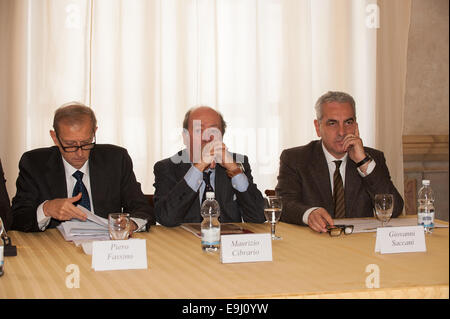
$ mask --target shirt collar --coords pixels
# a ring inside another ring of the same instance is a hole
[[[345,166],[348,157],[348,153],[345,154],[344,157],[343,157],[339,159],[335,158],[332,154],[330,154],[324,145],[322,140],[321,144],[322,146],[322,148],[326,158],[327,164],[330,164],[335,161],[340,160],[342,161],[342,166]]]
[[[88,162],[89,164],[89,158],[85,163],[80,169],[76,169],[65,160],[64,157],[62,157],[66,176],[71,176],[78,170],[84,174],[84,175],[89,174],[89,167]]]

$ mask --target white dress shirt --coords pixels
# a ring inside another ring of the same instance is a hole
[[[331,193],[333,194],[334,183],[333,182],[333,178],[336,167],[334,161],[341,160],[342,162],[340,166],[340,172],[344,189],[345,187],[345,181],[346,165],[348,158],[348,152],[342,158],[338,159],[329,153],[325,147],[322,141],[322,148],[325,156],[329,171],[330,182],[331,188]],[[358,167],[357,169],[358,173],[363,177],[367,176],[372,172],[376,165],[375,161],[373,160],[369,162],[365,175]],[[307,224],[310,213],[316,209],[321,207],[312,207],[305,212],[303,216],[302,221]]]

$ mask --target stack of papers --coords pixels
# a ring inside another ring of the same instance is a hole
[[[376,232],[378,227],[381,227],[381,222],[376,219],[372,217],[367,218],[356,218],[334,219],[334,224],[354,225],[353,233]],[[385,227],[394,227],[413,226],[417,226],[417,217],[401,217],[399,218],[391,218]],[[435,221],[434,226],[436,228],[442,228],[447,227],[449,225]]]
[[[108,220],[97,215],[81,206],[76,206],[79,208],[87,215],[87,220],[83,221],[75,219],[61,223],[57,228],[61,233],[66,241],[73,241],[77,246],[81,243],[86,241],[99,240],[109,240]]]

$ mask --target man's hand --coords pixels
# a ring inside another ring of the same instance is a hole
[[[130,236],[136,231],[138,227],[136,223],[132,220],[130,218]]]
[[[78,201],[82,198],[81,192],[74,197],[69,198],[57,199],[50,200],[44,203],[43,207],[44,215],[62,221],[69,220],[75,218],[85,221],[87,219],[87,215],[78,208],[72,204]]]
[[[366,156],[363,146],[362,140],[359,136],[359,130],[358,125],[356,126],[355,135],[351,134],[347,135],[344,139],[344,147],[345,151],[347,151],[350,158],[352,160],[356,163],[357,163],[363,160]],[[360,170],[365,173],[368,167],[370,161],[366,163],[359,167]]]
[[[195,163],[194,166],[201,171],[203,171],[208,168],[215,168],[216,163],[222,166],[227,170],[233,170],[239,167],[233,160],[232,154],[228,151],[226,146],[223,142],[218,140],[219,141],[213,141],[205,145],[202,151],[202,161],[199,163]]]
[[[308,217],[308,226],[315,231],[319,232],[319,233],[323,232],[327,232],[327,230],[326,226],[328,225],[333,226],[334,224],[333,220],[326,210],[323,208],[318,208],[311,212],[309,216]]]
[[[346,152],[348,152],[350,159],[357,163],[364,159],[366,156],[363,146],[362,140],[359,135],[359,131],[357,123],[356,125],[355,134],[349,134],[344,137],[343,145]]]

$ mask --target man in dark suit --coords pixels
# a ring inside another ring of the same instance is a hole
[[[132,161],[126,150],[118,146],[95,143],[95,135],[97,128],[95,115],[91,108],[75,102],[64,105],[56,110],[53,125],[54,130],[49,131],[56,146],[29,151],[23,154],[19,164],[19,175],[16,183],[18,191],[12,201],[12,208],[13,220],[12,229],[23,231],[42,231],[48,228],[56,227],[60,222],[74,218],[86,220],[86,214],[77,206],[80,205],[102,217],[107,218],[109,213],[124,212],[130,213],[132,221],[131,231],[147,230],[151,224],[155,224],[153,210],[148,201],[143,194],[133,172]]]
[[[2,220],[6,231],[7,229],[8,231],[11,220],[11,216],[10,209],[11,209],[9,197],[6,187],[6,179],[5,181],[1,160],[0,161],[0,217]]]
[[[156,220],[164,226],[176,226],[182,223],[201,222],[200,207],[205,195],[205,189],[214,191],[221,210],[220,222],[248,222],[261,223],[265,221],[264,214],[264,203],[262,195],[254,183],[247,157],[242,155],[229,153],[225,145],[222,141],[222,137],[225,132],[226,124],[221,114],[209,107],[199,107],[190,110],[186,113],[183,125],[183,139],[187,148],[171,157],[158,162],[154,165],[155,183],[155,192],[154,199]]]
[[[368,147],[364,147],[360,137],[357,123],[354,99],[346,93],[340,92],[328,92],[319,98],[316,104],[316,118],[314,122],[317,135],[322,139],[313,141],[306,145],[284,150],[280,157],[280,167],[276,191],[283,199],[283,212],[280,220],[289,223],[307,225],[312,229],[318,232],[327,232],[327,225],[334,226],[333,218],[352,218],[373,216],[373,199],[375,194],[382,193],[393,194],[394,200],[393,217],[400,215],[403,208],[403,200],[393,184],[382,152]]]

